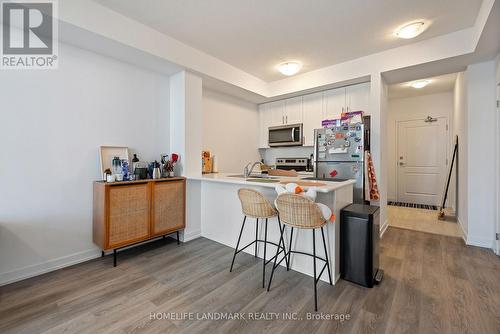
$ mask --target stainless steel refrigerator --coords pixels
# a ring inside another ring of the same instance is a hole
[[[314,164],[315,178],[334,181],[342,181],[352,179],[356,181],[353,192],[354,203],[364,203],[364,154],[365,150],[369,149],[369,118],[365,117],[362,123],[347,125],[337,126],[315,130]]]

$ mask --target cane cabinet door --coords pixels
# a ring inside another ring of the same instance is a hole
[[[124,185],[109,187],[109,212],[108,225],[109,229],[108,234],[108,248],[113,248],[147,239],[149,237],[150,219],[150,191],[148,183],[141,184]]]
[[[180,180],[178,181],[171,181],[155,182],[152,184],[153,188],[152,193],[152,235],[160,235],[181,229],[185,227],[185,180]]]

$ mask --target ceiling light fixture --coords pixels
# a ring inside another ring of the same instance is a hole
[[[422,80],[420,81],[416,81],[411,83],[410,86],[417,89],[420,89],[424,87],[430,83],[430,80]]]
[[[415,37],[419,35],[425,30],[426,26],[425,22],[421,21],[416,21],[418,22],[414,22],[407,24],[403,25],[394,32],[395,36],[401,38],[406,39],[410,39]]]
[[[291,62],[286,62],[281,64],[278,66],[278,70],[284,75],[291,76],[297,73],[298,73],[302,66],[303,65],[299,62],[295,61],[289,61]]]

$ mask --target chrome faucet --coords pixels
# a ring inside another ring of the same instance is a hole
[[[249,165],[251,165],[251,162],[247,164],[244,169],[244,176],[245,178],[249,178],[253,171],[256,165],[261,165],[261,162],[257,162],[253,163],[253,164],[249,169]]]

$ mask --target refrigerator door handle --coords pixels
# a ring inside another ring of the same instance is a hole
[[[317,155],[317,149],[318,133],[318,129],[315,129],[314,132],[314,142],[313,157],[313,161],[311,161],[312,166],[313,164],[314,175],[315,177],[319,177],[318,174],[317,169],[318,171],[317,164],[317,160],[318,162]]]

